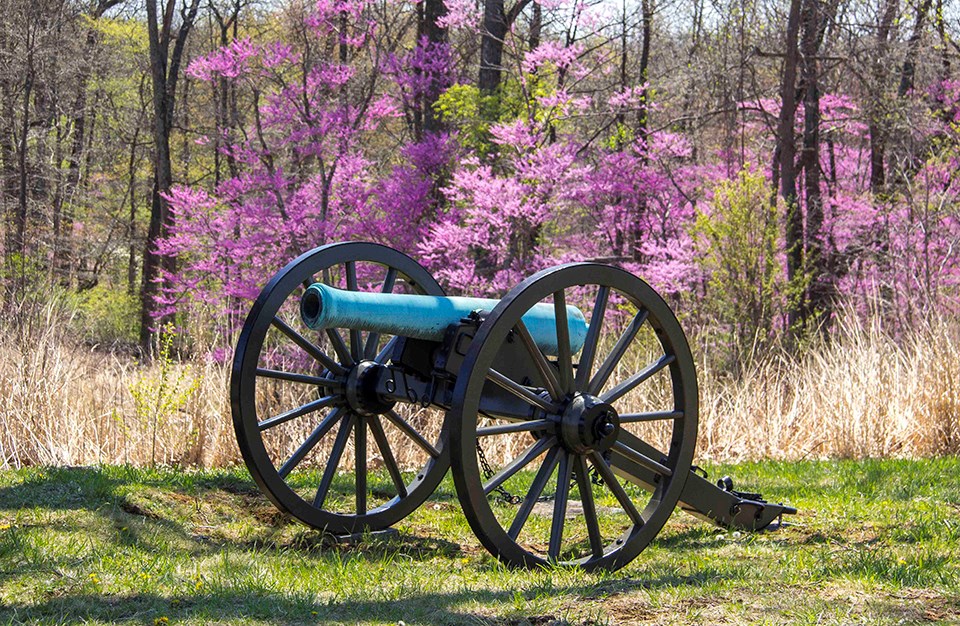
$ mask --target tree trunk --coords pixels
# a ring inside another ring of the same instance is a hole
[[[136,277],[137,273],[136,260],[136,225],[137,205],[136,182],[136,169],[137,161],[136,156],[140,131],[139,123],[135,128],[130,147],[130,152],[128,164],[128,188],[129,210],[127,226],[128,259],[127,268],[127,293],[132,296],[136,293]]]
[[[503,63],[503,50],[506,36],[517,17],[531,0],[519,0],[508,12],[505,8],[504,0],[484,0],[484,12],[481,39],[481,50],[480,69],[478,85],[481,92],[488,95],[495,93],[502,80]]]
[[[30,127],[30,104],[35,78],[34,54],[32,41],[28,31],[26,69],[22,94],[22,119],[21,132],[17,149],[17,203],[14,219],[12,246],[12,250],[17,256],[15,263],[14,296],[21,295],[25,285],[26,259],[27,255],[26,242],[27,221],[29,216],[28,193],[28,138]]]
[[[944,0],[937,0],[937,7],[935,15],[936,28],[940,42],[941,64],[941,71],[940,80],[946,80],[950,77],[951,69],[951,64],[949,51],[950,49],[950,38],[946,29],[946,21],[944,17]]]
[[[647,86],[651,49],[652,25],[654,7],[653,0],[642,0],[641,4],[642,16],[641,28],[642,38],[637,78],[641,88],[640,99],[636,115],[636,137],[645,143],[649,135],[648,96]],[[641,244],[644,234],[642,220],[644,215],[647,211],[647,204],[642,194],[638,199],[634,214],[630,244],[633,259],[641,262]],[[645,146],[639,157],[644,167],[648,164],[649,157]]]
[[[223,159],[225,158],[229,175],[235,178],[240,174],[233,151],[227,151],[226,155],[222,154],[223,132],[229,136],[238,123],[235,81],[219,74],[215,80],[211,81],[215,110],[216,131],[213,140],[214,172],[214,188],[218,186],[222,179]],[[219,38],[218,42],[221,47],[225,47],[235,40],[242,3],[238,0],[232,4],[231,12],[228,16],[222,15],[214,3],[210,3],[210,9],[214,16],[218,29]],[[233,34],[231,39],[231,29]]]
[[[446,45],[448,36],[447,29],[439,25],[439,20],[447,14],[447,10],[443,0],[423,0],[423,9],[422,32],[428,43],[436,45]],[[449,86],[439,77],[433,76],[421,103],[423,131],[427,134],[440,132],[445,129],[441,119],[437,114],[434,107],[441,93]]]
[[[797,104],[797,92],[798,40],[801,0],[791,0],[788,16],[783,70],[781,84],[781,107],[778,126],[777,149],[779,157],[778,168],[780,184],[780,193],[786,206],[785,240],[787,252],[787,268],[788,280],[793,283],[801,278],[803,273],[803,220],[797,198],[796,149],[794,127]],[[788,313],[789,322],[792,333],[801,316],[801,302],[790,302]]]
[[[7,225],[4,229],[4,265],[6,276],[12,277],[15,263],[14,250],[14,229],[8,226],[16,223],[18,188],[17,181],[16,132],[0,132],[0,190],[4,220]],[[0,77],[2,81],[2,90],[0,94],[3,99],[2,103],[4,119],[15,120],[13,91],[8,81],[9,77],[5,75]],[[4,282],[5,293],[9,294],[13,286],[9,279]]]
[[[542,8],[540,3],[535,0],[532,3],[532,14],[529,34],[528,37],[528,47],[531,51],[536,49],[540,46],[543,26],[542,12]]]
[[[87,108],[87,88],[92,65],[87,61],[81,67],[73,105],[72,136],[66,176],[59,202],[55,203],[54,212],[55,229],[54,236],[54,268],[64,281],[69,282],[69,274],[74,269],[73,252],[73,199],[81,179],[81,166],[85,149]],[[91,27],[87,32],[84,49],[84,58],[89,59],[93,56],[97,42],[97,31]],[[90,17],[95,20],[101,16],[98,10]]]
[[[623,0],[621,5],[620,34],[619,86],[621,91],[625,91],[628,85],[628,35],[627,12],[626,0]],[[622,109],[616,113],[616,123],[620,126],[624,126],[626,122],[626,114]],[[621,131],[618,127],[618,138]],[[618,140],[618,148],[621,147]]]
[[[504,9],[504,0],[484,0],[484,13],[481,40],[481,54],[478,86],[482,93],[491,94],[495,92],[501,82],[502,60],[504,41],[507,31],[506,15]]]
[[[641,88],[640,106],[637,112],[637,127],[638,135],[641,139],[646,140],[649,128],[647,94],[647,87],[651,49],[652,23],[654,9],[653,0],[642,0],[641,4],[642,10],[642,40],[638,71],[638,78]]]
[[[877,46],[871,66],[872,90],[872,100],[868,114],[869,120],[868,125],[870,140],[870,185],[872,194],[879,194],[883,192],[886,184],[885,163],[886,144],[887,136],[884,117],[886,108],[884,92],[885,78],[885,60],[889,46],[890,31],[898,10],[898,0],[886,0],[877,30]]]
[[[158,308],[157,297],[161,290],[161,268],[169,271],[175,268],[172,259],[160,257],[156,250],[156,243],[168,234],[174,223],[165,197],[172,185],[172,171],[170,145],[177,82],[186,39],[198,12],[199,0],[190,0],[190,5],[181,10],[181,23],[176,30],[172,24],[177,0],[166,0],[162,17],[157,14],[157,0],[146,0],[150,62],[153,93],[154,182],[151,197],[151,215],[144,250],[141,295],[141,322],[140,341],[145,353],[149,353],[154,333]],[[171,52],[170,43],[174,44]]]
[[[932,0],[923,0],[921,5],[918,8],[913,30],[907,43],[907,47],[901,72],[901,78],[898,90],[898,96],[902,97],[906,95],[908,91],[913,89],[916,70],[916,60],[926,20],[932,5]]]
[[[805,0],[802,9],[803,32],[800,45],[802,63],[801,70],[801,79],[804,86],[804,125],[801,161],[804,173],[806,220],[805,270],[810,274],[804,306],[801,312],[802,321],[806,322],[817,316],[823,321],[828,320],[832,306],[833,292],[829,266],[828,252],[823,245],[823,223],[824,217],[821,187],[820,148],[820,83],[817,57],[821,40],[821,11],[820,0]]]

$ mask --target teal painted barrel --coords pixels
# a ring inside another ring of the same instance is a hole
[[[309,287],[301,298],[300,309],[302,320],[310,329],[347,328],[442,342],[447,326],[457,323],[475,310],[490,311],[498,304],[499,300],[464,297],[447,297],[386,293],[376,293],[342,290],[320,283],[315,283]],[[558,355],[554,305],[540,302],[523,316],[522,320],[541,351],[547,355]],[[576,306],[566,305],[572,354],[576,354],[582,348],[587,332],[587,323],[581,311]]]

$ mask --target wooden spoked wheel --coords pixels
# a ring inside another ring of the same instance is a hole
[[[280,271],[261,292],[243,326],[234,359],[231,382],[231,401],[233,420],[241,453],[256,483],[278,508],[310,526],[338,534],[383,529],[398,522],[424,502],[443,478],[450,461],[440,417],[431,418],[423,407],[373,406],[357,403],[358,372],[389,360],[395,338],[348,328],[309,331],[299,318],[300,295],[314,281],[349,290],[444,295],[441,287],[426,270],[403,253],[376,244],[347,242],[327,245],[304,254]]]
[[[630,562],[651,542],[675,508],[691,466],[697,434],[698,402],[695,368],[685,336],[669,307],[649,285],[624,270],[596,264],[570,264],[543,271],[520,283],[491,311],[477,332],[459,374],[448,419],[451,440],[453,477],[466,517],[485,548],[510,565],[531,567],[551,563],[614,570]],[[559,354],[546,357],[520,322],[523,314],[541,301],[554,304]],[[484,399],[494,388],[530,405],[527,418],[501,418],[483,413]],[[589,324],[582,348],[574,354],[567,325],[567,303],[579,306]],[[533,366],[507,376],[519,347]]]

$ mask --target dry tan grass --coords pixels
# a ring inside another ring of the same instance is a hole
[[[873,324],[842,323],[831,341],[812,348],[800,359],[783,354],[769,355],[736,381],[700,362],[701,418],[698,459],[735,460],[766,458],[918,456],[960,453],[960,323],[941,319],[895,342]],[[49,306],[20,323],[0,327],[0,467],[37,464],[82,465],[95,463],[178,464],[209,467],[235,463],[240,460],[232,429],[227,394],[229,366],[203,360],[155,362],[145,367],[133,359],[79,346],[69,334],[57,308]]]
[[[722,460],[765,458],[927,456],[960,452],[960,325],[955,320],[936,320],[896,342],[883,332],[877,324],[861,324],[850,317],[839,326],[831,340],[812,347],[799,359],[783,354],[768,356],[738,380],[727,380],[721,374],[701,367],[701,423],[697,457]]]
[[[228,368],[208,362],[181,363],[172,360],[143,367],[135,359],[77,345],[59,308],[49,304],[34,314],[21,316],[17,323],[0,326],[0,468],[35,464],[80,465],[99,463],[219,465],[235,462],[238,455],[229,416],[227,393]],[[135,391],[141,392],[142,402],[135,401]]]

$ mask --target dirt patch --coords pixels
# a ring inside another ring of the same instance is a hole
[[[896,593],[885,599],[868,601],[870,605],[886,614],[900,615],[901,621],[924,621],[957,623],[960,619],[960,600],[947,598],[934,591],[921,589],[907,589]]]
[[[539,501],[534,506],[532,510],[532,514],[552,518],[554,511],[554,501]],[[566,510],[565,519],[569,519],[578,518],[583,516],[583,506],[581,501],[575,500],[568,500]],[[596,506],[597,512],[601,514],[609,515],[623,513],[622,509],[614,507]]]
[[[633,593],[607,597],[603,603],[603,609],[611,623],[627,626],[636,625],[651,625],[681,623],[701,623],[722,625],[743,623],[724,606],[727,601],[723,596],[713,595],[678,599],[676,603],[666,604],[659,602],[653,605],[645,594]]]
[[[591,619],[581,620],[577,619],[559,618],[553,615],[539,615],[512,619],[496,622],[505,626],[599,626],[604,623]]]
[[[127,513],[151,519],[161,519],[161,515],[150,509],[148,505],[133,500],[128,497],[126,497],[121,500],[119,505],[122,510]]]

